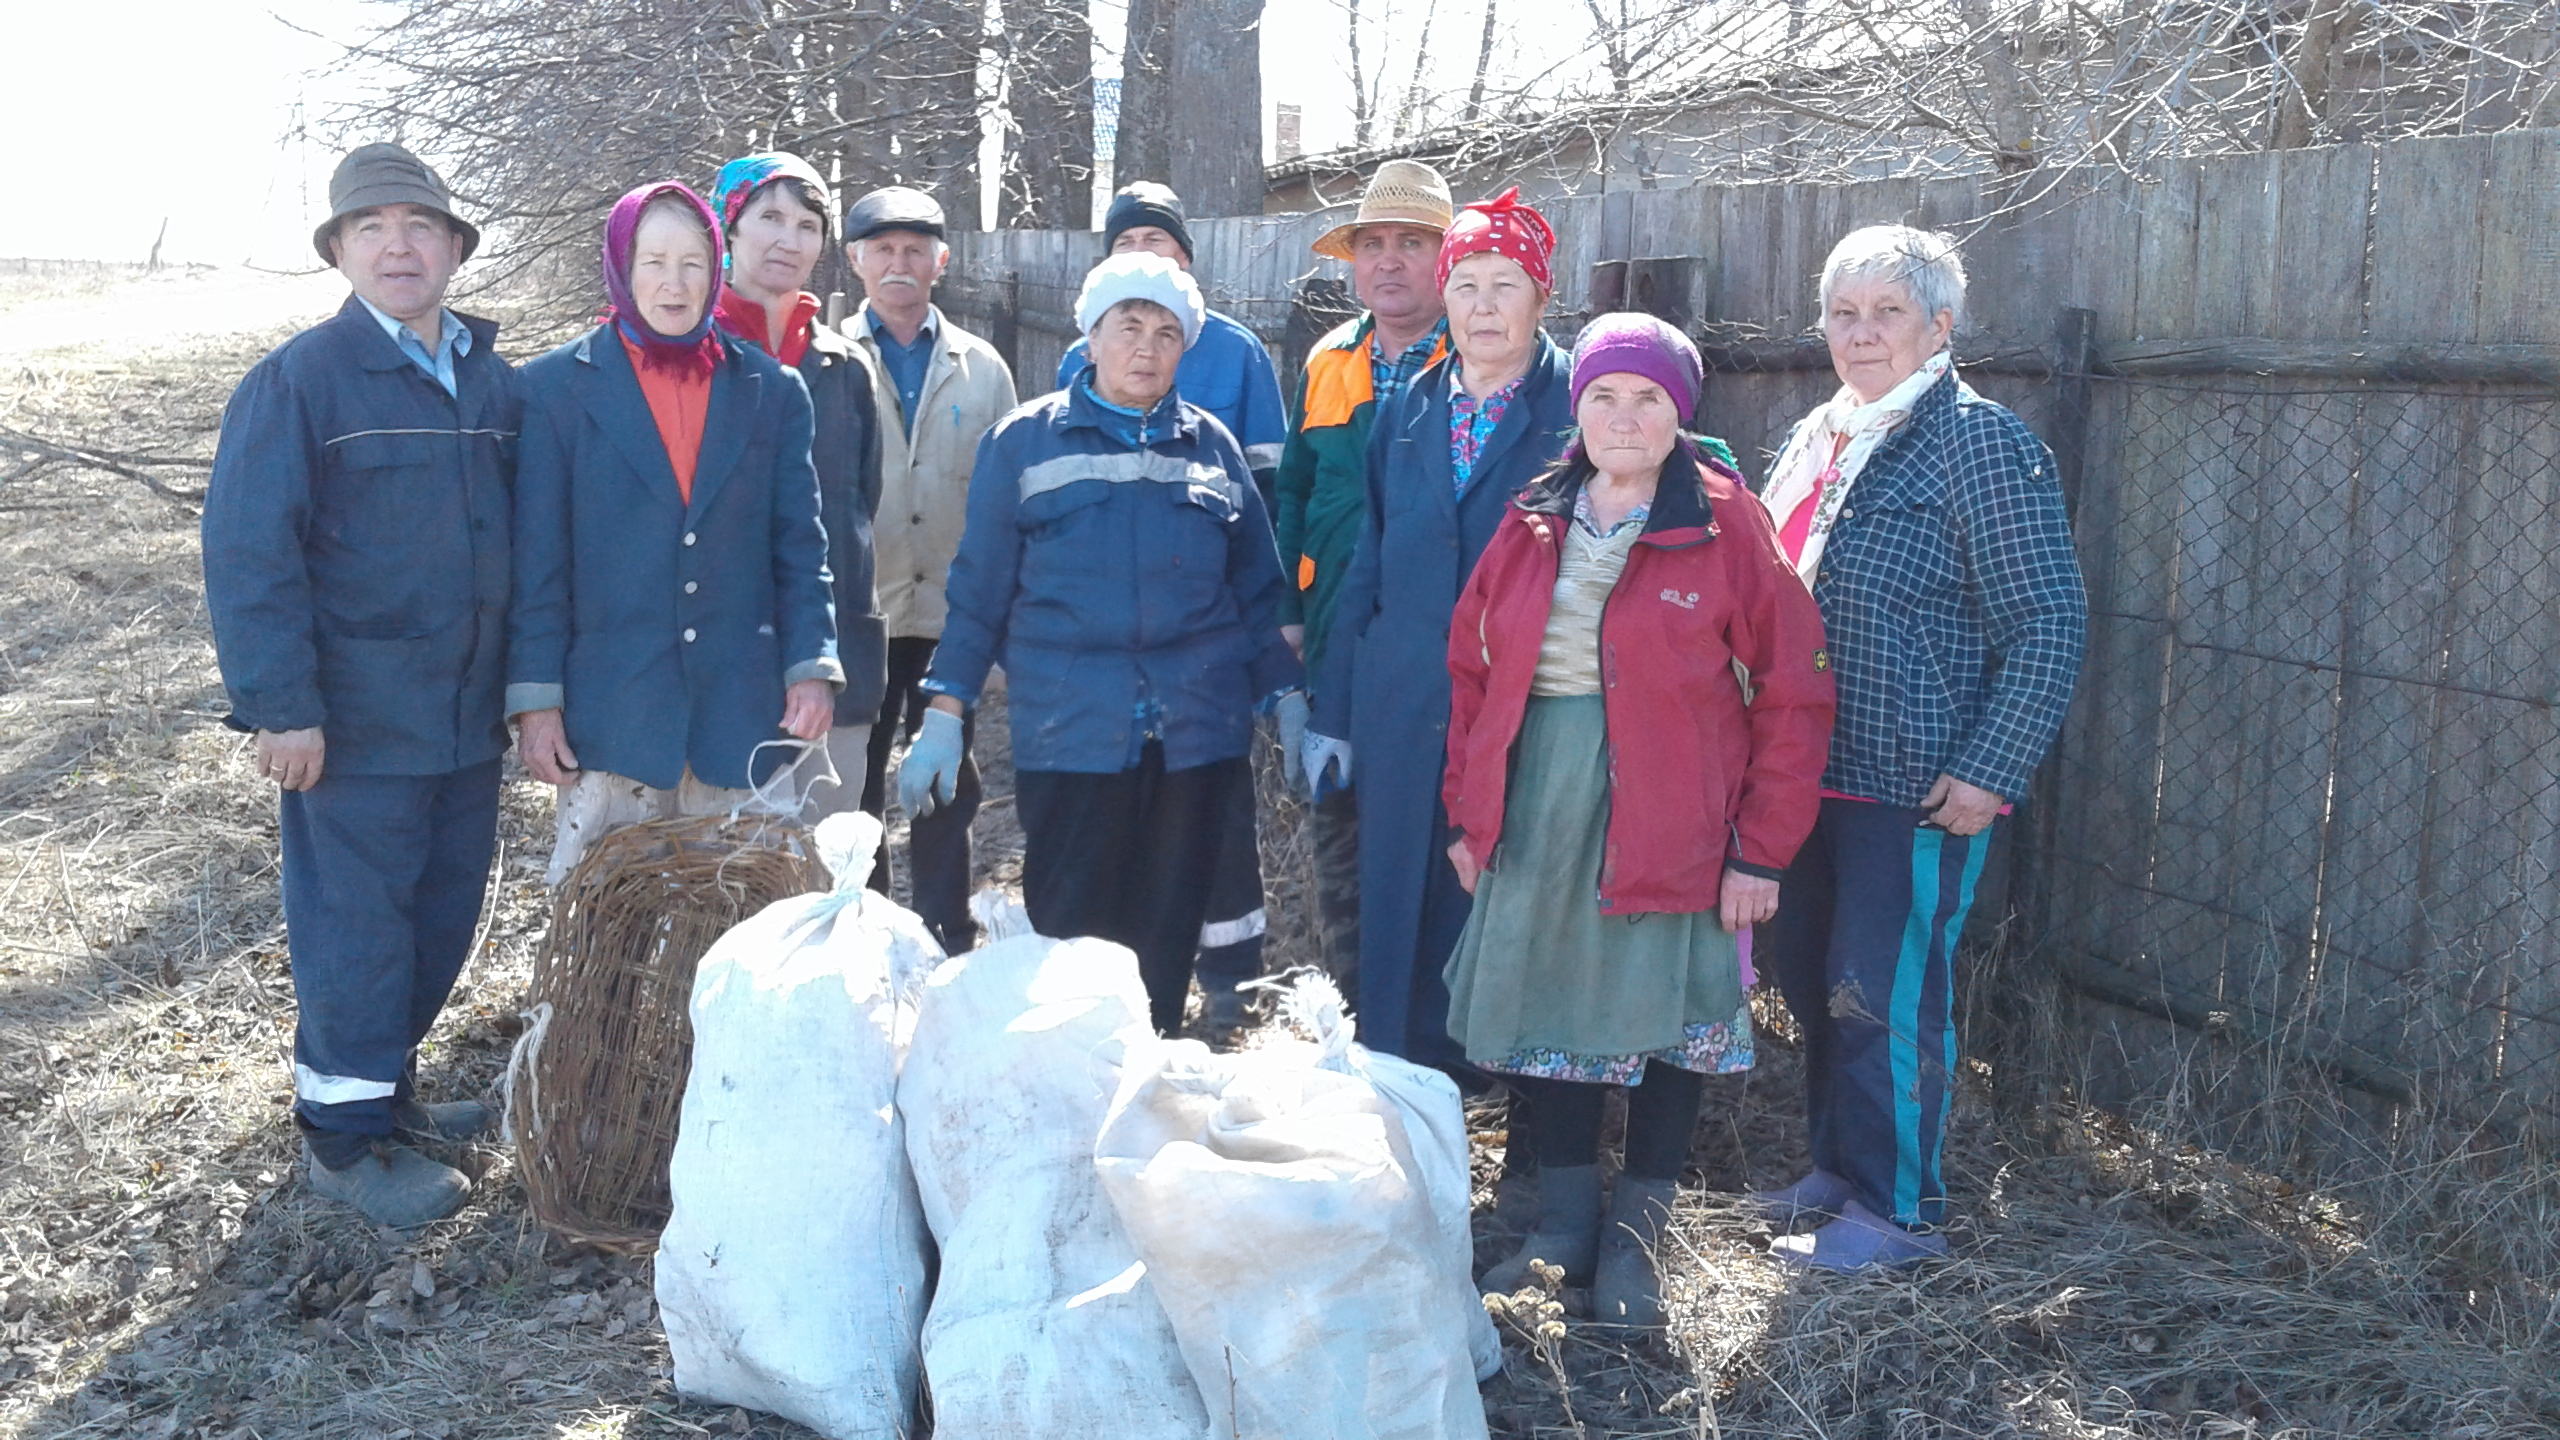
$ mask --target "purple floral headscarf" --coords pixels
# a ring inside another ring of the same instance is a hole
[[[722,284],[724,249],[720,225],[703,197],[682,183],[670,180],[647,183],[628,192],[613,207],[605,228],[602,250],[602,271],[610,307],[607,313],[622,336],[640,348],[644,363],[656,368],[710,368],[722,357],[714,323]],[[649,205],[661,197],[677,197],[686,204],[700,223],[711,247],[709,289],[701,315],[692,329],[680,337],[663,336],[640,320],[630,287],[630,271],[638,223]]]

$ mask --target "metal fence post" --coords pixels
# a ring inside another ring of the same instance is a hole
[[[2067,511],[2077,517],[2086,462],[2092,405],[2091,374],[2095,359],[2096,316],[2092,309],[2062,306],[2057,312],[2050,358],[2051,382],[2054,388],[2053,443]]]

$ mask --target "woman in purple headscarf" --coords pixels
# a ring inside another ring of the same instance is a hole
[[[524,367],[526,402],[514,511],[515,589],[508,623],[507,700],[528,770],[562,789],[551,879],[557,885],[598,836],[632,822],[730,809],[791,758],[792,742],[823,739],[841,683],[819,490],[811,459],[812,406],[801,378],[758,348],[723,339],[713,324],[722,271],[722,231],[702,198],[675,181],[635,188],[615,205],[604,231],[603,276],[611,309],[595,329]]]

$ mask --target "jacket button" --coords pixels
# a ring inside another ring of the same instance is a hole
[[[1844,521],[1854,519],[1856,513],[1854,508],[1844,508],[1839,518]]]
[[[697,632],[694,628],[688,627],[682,631],[682,639],[687,643],[691,643],[695,641]]]
[[[921,524],[925,518],[919,513],[911,515],[911,523]]]
[[[697,536],[694,532],[687,531],[682,538],[683,545],[690,547],[696,544]]]
[[[696,593],[699,587],[698,582],[694,581],[687,581],[684,587],[684,593],[690,595]]]

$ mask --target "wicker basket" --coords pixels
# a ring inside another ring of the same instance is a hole
[[[527,997],[528,1026],[508,1064],[507,1121],[534,1219],[563,1238],[619,1253],[651,1251],[670,1213],[668,1170],[690,1058],[689,1000],[698,963],[725,931],[773,901],[830,886],[806,828],[788,819],[716,816],[630,825],[597,841],[562,887]]]

